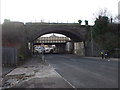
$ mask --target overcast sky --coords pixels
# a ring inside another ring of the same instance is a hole
[[[5,18],[6,19],[10,19],[12,21],[30,22],[40,22],[42,19],[45,22],[57,22],[62,23],[60,22],[69,23],[78,22],[78,18],[79,19],[83,20],[83,23],[81,24],[84,24],[84,20],[89,20],[89,24],[93,24],[94,18],[96,16],[92,15],[98,13],[99,10],[102,9],[106,8],[111,15],[114,16],[118,14],[118,1],[120,0],[1,0],[1,22],[3,22]]]

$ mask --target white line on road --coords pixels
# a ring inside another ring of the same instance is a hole
[[[76,86],[74,86],[67,80],[63,77],[61,77],[63,76],[59,74],[55,69],[56,68],[53,68],[49,63],[49,67],[50,65],[54,70],[58,76],[59,76],[64,80],[73,88],[76,90],[78,90],[74,87]]]
[[[78,90],[74,87],[76,86],[74,86],[67,80],[63,77],[54,69],[56,73],[57,74],[62,78],[69,84],[71,84],[69,85],[73,87],[71,88],[75,88],[73,89]]]

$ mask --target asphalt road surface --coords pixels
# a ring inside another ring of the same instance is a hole
[[[48,63],[55,68],[56,71],[65,79],[70,83],[76,88],[118,88],[118,62],[116,61],[108,61],[108,59],[100,59],[90,58],[82,57],[74,55],[66,54],[61,55],[57,54],[53,54],[49,55],[50,54],[46,55],[45,54],[45,58]]]

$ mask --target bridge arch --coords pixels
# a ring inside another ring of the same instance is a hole
[[[58,30],[54,29],[56,30],[51,29],[47,30],[49,29],[44,29],[46,30],[42,30],[44,31],[37,34],[33,37],[32,41],[43,35],[51,33],[55,33],[62,34],[68,37],[73,41],[78,42],[79,41],[80,42],[84,40],[80,37],[80,34],[78,37],[77,33],[70,32],[65,30]]]
[[[33,25],[29,24],[31,25],[26,25],[27,27],[26,26],[27,31],[30,31],[27,33],[31,33],[29,35],[29,41],[31,41],[31,42],[38,38],[39,37],[43,35],[51,33],[55,33],[62,34],[70,38],[72,38],[70,39],[74,41],[75,42],[79,42],[87,40],[86,39],[87,32],[86,27],[84,27],[77,25],[55,25],[57,24],[49,25],[51,24],[45,25]]]

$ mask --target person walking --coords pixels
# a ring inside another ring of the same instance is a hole
[[[101,56],[103,60],[104,57],[104,53],[105,52],[101,51]]]
[[[107,52],[106,51],[105,54],[105,60],[108,56]]]

